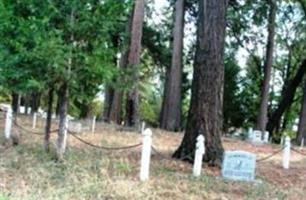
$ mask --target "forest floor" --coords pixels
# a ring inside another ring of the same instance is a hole
[[[282,170],[280,153],[268,160],[258,163],[256,167],[256,181],[251,183],[226,181],[221,178],[219,169],[204,165],[201,178],[195,178],[191,175],[192,171],[192,165],[175,159],[170,159],[172,154],[181,142],[182,134],[162,131],[157,129],[153,130],[153,145],[164,155],[153,154],[150,169],[150,180],[143,183],[139,181],[139,168],[141,147],[126,150],[110,151],[97,149],[80,142],[70,135],[68,139],[67,149],[64,163],[59,163],[54,160],[55,154],[54,150],[56,134],[52,135],[51,153],[45,153],[42,148],[42,136],[34,135],[24,131],[18,131],[14,126],[13,133],[20,132],[20,145],[4,149],[4,139],[1,132],[0,141],[0,200],[11,200],[20,199],[24,200],[45,199],[59,199],[63,200],[78,199],[96,199],[115,200],[125,199],[134,200],[157,199],[164,200],[168,199],[173,200],[183,199],[188,200],[218,199],[222,200],[231,199],[284,199],[301,200],[306,199],[306,157],[292,152],[290,170]],[[95,133],[85,133],[78,135],[83,139],[97,145],[110,146],[124,146],[141,142],[141,134],[134,132],[120,131],[114,126],[98,123]],[[224,138],[223,143],[226,150],[232,150],[236,149],[249,151],[257,154],[257,158],[262,158],[280,149],[280,145],[255,145],[234,139]],[[31,130],[30,119],[23,118],[19,123]],[[3,119],[0,123],[0,130],[3,130]]]

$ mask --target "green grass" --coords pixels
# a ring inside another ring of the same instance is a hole
[[[288,187],[287,189],[270,184],[265,178],[262,182],[253,182],[249,183],[228,181],[212,174],[205,167],[204,173],[201,177],[196,178],[191,175],[192,170],[192,166],[186,163],[175,160],[171,161],[163,160],[153,157],[150,168],[150,180],[142,184],[139,180],[140,149],[136,149],[125,151],[114,152],[102,151],[85,146],[74,145],[69,145],[65,154],[65,161],[61,163],[56,162],[54,149],[52,147],[50,153],[44,153],[41,143],[41,138],[30,138],[25,137],[23,142],[18,146],[10,149],[4,154],[0,154],[0,200],[38,200],[42,199],[46,200],[95,199],[135,200],[152,199],[162,200],[193,199],[232,199],[236,200],[241,199],[251,200],[262,199],[287,199],[291,197],[287,195],[303,194],[303,189],[296,187],[294,193]]]

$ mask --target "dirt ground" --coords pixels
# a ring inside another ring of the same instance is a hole
[[[61,176],[55,172],[59,166],[53,166],[52,156],[42,156],[42,137],[19,129],[15,126],[12,131],[20,135],[20,147],[12,147],[6,150],[3,144],[4,139],[0,137],[0,200],[7,199],[127,199],[294,199],[306,199],[306,157],[291,151],[291,158],[290,169],[286,170],[282,168],[282,156],[281,152],[270,158],[256,164],[256,183],[228,182],[221,179],[220,169],[208,167],[204,163],[201,179],[195,179],[191,176],[192,168],[191,164],[170,158],[172,154],[180,144],[183,135],[179,133],[166,132],[158,129],[153,129],[153,145],[160,154],[153,152],[151,166],[151,179],[146,185],[140,185],[138,176],[141,147],[117,151],[103,151],[87,145],[77,140],[70,135],[67,144],[66,160],[63,168],[70,166],[70,170],[59,180],[91,185],[91,183],[97,181],[93,177],[103,176],[103,181],[96,183],[101,185],[100,190],[94,191],[90,185],[91,190],[87,192],[87,187],[70,195],[70,189],[75,192],[75,188],[66,189],[59,193],[61,188],[52,185],[53,177]],[[110,146],[125,146],[140,143],[142,138],[140,133],[127,131],[117,126],[97,122],[95,134],[88,131],[79,135],[83,139],[95,145]],[[223,138],[223,145],[226,150],[242,150],[255,153],[258,159],[264,158],[280,149],[280,145],[256,145],[235,139]],[[18,122],[31,131],[31,118],[23,117]],[[98,171],[83,166],[96,165],[100,162]],[[42,131],[43,123],[41,119],[38,124],[37,132]],[[99,196],[101,192],[101,187],[104,194],[112,194],[108,198]],[[52,134],[52,149],[55,145],[56,134]],[[79,180],[73,170],[77,171],[83,177]],[[0,129],[3,130],[3,119],[0,123]],[[34,175],[41,169],[41,176]],[[89,127],[90,122],[82,123]],[[306,154],[306,147],[301,151]],[[43,162],[49,163],[47,168]],[[50,191],[43,194],[43,190]],[[29,162],[34,165],[25,164]],[[119,193],[117,188],[121,188]]]

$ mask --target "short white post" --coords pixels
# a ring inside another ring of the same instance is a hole
[[[196,147],[195,157],[193,169],[193,174],[195,177],[199,177],[201,174],[202,164],[203,156],[205,153],[205,139],[203,135],[199,135],[197,138]]]
[[[65,127],[64,132],[64,136],[63,147],[64,151],[65,151],[67,144],[68,133],[69,127],[69,120],[68,116],[66,116]]]
[[[142,122],[141,133],[143,133],[145,129],[145,125],[146,126],[144,121]]]
[[[252,141],[254,137],[253,134],[253,129],[251,126],[248,130],[248,140]]]
[[[92,133],[95,133],[96,120],[96,116],[94,116],[92,122]]]
[[[269,143],[269,133],[270,132],[266,131],[264,133],[264,141],[265,143]]]
[[[35,111],[33,114],[33,121],[32,128],[35,129],[36,128],[37,118],[37,114]]]
[[[13,116],[12,109],[10,108],[8,108],[6,114],[5,130],[4,133],[5,133],[5,137],[6,139],[10,139],[11,133],[12,124]]]
[[[141,181],[145,181],[149,179],[149,174],[150,160],[151,154],[152,136],[152,132],[150,129],[146,129],[143,133],[142,153],[141,158],[141,164],[140,175],[140,179]]]
[[[302,138],[301,141],[300,149],[303,149],[304,145],[304,138]]]
[[[284,142],[284,136],[281,136],[281,138],[280,145],[283,146]]]
[[[283,153],[283,168],[285,169],[289,169],[290,159],[290,154],[291,144],[290,137],[286,136],[285,141],[285,143]]]

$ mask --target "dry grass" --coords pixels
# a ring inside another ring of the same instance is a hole
[[[204,166],[202,178],[195,178],[191,177],[192,165],[176,160],[163,159],[157,155],[152,156],[150,181],[141,184],[138,177],[139,171],[140,151],[139,147],[131,150],[111,151],[98,150],[83,144],[71,137],[68,137],[68,146],[64,163],[55,163],[54,158],[54,149],[48,154],[42,151],[42,137],[21,132],[21,144],[0,153],[0,200],[21,199],[27,200],[38,199],[133,199],[154,199],[158,200],[171,199],[175,200],[180,199],[225,199],[306,199],[303,194],[306,190],[306,159],[294,153],[293,158],[292,168],[286,171],[281,168],[281,154],[271,160],[258,164],[257,171],[258,180],[263,181],[252,183],[230,182],[221,179],[219,169]],[[95,134],[89,133],[80,135],[86,140],[99,145],[118,146],[123,146],[140,142],[141,138],[139,133],[119,131],[113,126],[102,124],[97,124],[97,130]],[[156,148],[169,158],[180,142],[182,135],[154,129],[153,143]],[[224,143],[225,149],[242,149],[257,153],[260,157],[268,154],[280,147],[262,146],[256,146],[240,141],[226,139]],[[20,121],[30,129],[30,122],[27,118]],[[55,142],[55,135],[51,138]],[[0,138],[0,143],[4,141]]]

